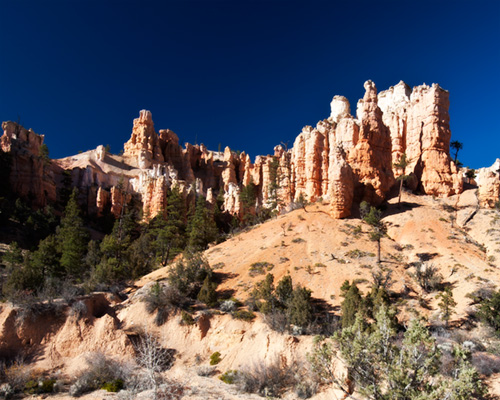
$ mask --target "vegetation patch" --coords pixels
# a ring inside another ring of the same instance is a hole
[[[269,271],[270,271],[274,268],[274,264],[267,262],[263,261],[265,262],[258,262],[251,264],[251,265],[249,269],[249,275],[252,277],[259,275],[262,275]]]
[[[215,365],[219,364],[222,359],[221,358],[221,353],[219,352],[214,352],[210,357],[210,365]]]

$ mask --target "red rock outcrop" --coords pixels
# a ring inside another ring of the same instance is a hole
[[[364,86],[366,91],[364,97],[358,102],[357,111],[357,118],[360,124],[359,137],[355,147],[348,153],[348,162],[352,169],[359,188],[362,199],[376,205],[381,203],[394,182],[394,176],[392,170],[391,139],[389,131],[383,122],[382,117],[382,112],[377,103],[377,91],[375,86],[372,81],[367,81]]]
[[[358,103],[355,119],[351,114],[349,102],[343,95],[332,98],[330,118],[318,122],[315,127],[306,126],[297,137],[291,150],[276,145],[273,155],[257,156],[253,164],[246,153],[237,154],[226,147],[224,153],[210,151],[203,145],[180,146],[178,136],[168,129],[155,132],[151,113],[143,109],[134,121],[131,138],[125,145],[123,157],[108,155],[102,145],[92,152],[53,162],[61,170],[72,169],[72,182],[77,186],[86,187],[88,211],[101,213],[109,205],[113,214],[120,215],[124,204],[133,196],[141,198],[144,218],[149,219],[165,208],[167,191],[174,184],[183,188],[183,192],[190,202],[196,193],[210,197],[213,204],[221,191],[224,199],[223,210],[238,216],[241,212],[240,195],[241,187],[254,183],[257,191],[257,207],[268,207],[275,204],[280,211],[301,197],[312,202],[321,197],[332,204],[331,214],[337,218],[348,216],[353,202],[364,200],[376,205],[383,201],[401,171],[392,165],[405,153],[409,162],[404,174],[415,176],[411,189],[438,196],[447,196],[462,192],[462,178],[449,155],[450,128],[448,110],[449,102],[448,93],[437,85],[416,87],[412,90],[403,82],[378,94],[374,83],[368,80],[365,84],[365,95]],[[20,178],[15,190],[24,195],[46,192],[46,198],[55,199],[55,187],[46,184],[47,170],[36,157],[43,138],[8,123],[1,141],[2,147],[10,152],[15,141],[22,143],[15,148],[20,157],[31,157],[32,163],[23,162],[14,165],[15,176]],[[491,175],[481,189],[482,204],[491,204],[497,193],[495,177]],[[21,164],[31,165],[31,171],[24,171]],[[118,191],[119,182],[123,189]]]
[[[424,193],[438,196],[448,196],[463,192],[463,181],[461,175],[449,156],[449,144],[451,136],[449,125],[449,93],[435,84],[431,86],[423,85],[415,87],[412,92],[404,82],[400,82],[395,86],[379,94],[379,105],[383,112],[383,119],[391,134],[392,146],[392,158],[395,163],[405,152],[409,163],[404,173],[408,174],[413,173],[417,178],[421,189]],[[394,170],[396,176],[402,172]]]
[[[124,207],[129,203],[131,199],[131,195],[122,189],[117,186],[113,186],[110,191],[111,203],[111,212],[117,219],[125,212]]]
[[[151,167],[154,162],[160,163],[164,161],[163,155],[161,149],[158,136],[155,132],[151,112],[146,110],[141,110],[139,118],[134,120],[133,125],[132,135],[129,141],[124,144],[124,149],[123,156],[132,160],[140,169],[146,169]]]
[[[45,136],[36,134],[33,130],[28,130],[14,122],[9,121],[2,124],[3,134],[0,140],[1,147],[3,151],[11,154],[10,185],[12,189],[19,197],[30,198],[34,206],[41,207],[56,201],[56,187],[54,177],[54,172],[50,160],[41,154],[41,150]]]
[[[352,170],[347,162],[345,153],[342,147],[338,146],[331,147],[329,158],[330,160],[329,177],[328,198],[330,199],[331,209],[330,213],[333,218],[343,218],[350,215],[354,194],[354,178]]]

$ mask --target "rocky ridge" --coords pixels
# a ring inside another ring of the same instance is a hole
[[[151,113],[143,109],[134,121],[130,140],[125,143],[123,156],[108,154],[102,145],[94,150],[44,164],[37,153],[44,138],[11,122],[3,123],[2,148],[14,154],[11,180],[17,193],[36,197],[41,206],[56,198],[56,187],[60,187],[64,170],[71,174],[72,185],[78,187],[90,214],[102,213],[108,208],[116,216],[122,212],[123,205],[135,198],[140,201],[145,220],[165,210],[167,190],[176,185],[187,198],[194,198],[194,194],[201,194],[213,203],[218,194],[223,198],[224,210],[241,217],[240,189],[252,182],[257,188],[256,208],[267,207],[275,201],[282,210],[298,199],[313,201],[321,198],[331,204],[330,214],[336,218],[349,217],[353,204],[365,200],[377,206],[385,199],[401,173],[410,176],[404,183],[411,190],[440,197],[462,193],[464,177],[450,157],[449,94],[437,84],[417,86],[412,90],[403,82],[377,94],[374,82],[366,81],[364,97],[357,103],[356,116],[351,115],[350,105],[346,97],[336,96],[332,99],[330,116],[313,127],[307,125],[297,137],[291,149],[275,146],[273,155],[257,156],[254,163],[245,152],[238,154],[227,148],[222,152],[209,151],[203,144],[180,146],[178,136],[168,129],[156,133]],[[500,182],[498,170],[491,169],[477,176],[481,206],[492,207],[498,197]],[[404,171],[393,166],[405,153],[409,164]],[[272,194],[272,182],[278,189]]]

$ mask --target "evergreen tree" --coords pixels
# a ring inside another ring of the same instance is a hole
[[[252,181],[247,185],[242,187],[240,192],[241,210],[242,219],[244,225],[250,225],[254,222],[255,218],[255,210],[257,195],[257,187]]]
[[[451,289],[447,286],[444,291],[437,296],[441,299],[438,305],[442,313],[443,318],[445,322],[446,328],[448,328],[449,321],[454,311],[454,308],[457,304],[454,299]]]
[[[356,319],[356,315],[360,309],[363,302],[362,297],[358,288],[356,284],[349,285],[349,282],[345,281],[343,285],[343,292],[345,293],[343,302],[341,303],[342,321],[342,328],[347,328],[354,324]]]
[[[153,244],[158,262],[164,266],[166,265],[186,247],[186,212],[185,201],[177,187],[173,187],[168,193],[167,198],[166,216],[164,217],[161,212],[150,222],[150,226],[152,233],[155,237]]]
[[[2,261],[10,270],[14,269],[22,264],[24,259],[22,251],[17,242],[13,241],[10,245],[8,250],[3,254]]]
[[[211,279],[213,272],[208,262],[201,253],[196,253],[192,254],[188,253],[184,259],[178,261],[175,265],[171,267],[168,273],[168,280],[171,286],[178,290],[181,295],[195,299],[202,284],[207,277]]]
[[[84,271],[84,258],[87,248],[88,234],[84,226],[83,221],[80,215],[80,210],[77,203],[77,192],[75,188],[70,197],[62,218],[57,238],[58,239],[61,256],[60,264],[65,270],[68,275],[75,279],[80,279]]]
[[[207,306],[212,307],[217,304],[217,294],[216,289],[217,285],[211,281],[210,277],[207,275],[199,292],[197,298],[200,301],[206,304]]]
[[[154,268],[156,263],[154,243],[153,235],[146,228],[135,241],[133,241],[128,249],[128,255],[129,265],[127,274],[129,278],[136,279],[151,272]]]
[[[288,304],[287,312],[288,320],[290,324],[304,328],[312,322],[313,316],[313,310],[311,304],[311,290],[300,286],[294,289],[290,300]]]
[[[207,207],[205,199],[203,196],[199,196],[196,202],[195,212],[193,216],[190,218],[188,226],[188,246],[193,251],[202,251],[207,248],[208,244],[216,240],[218,235],[218,231],[211,212]]]
[[[12,301],[16,301],[20,292],[24,292],[23,296],[27,294],[35,294],[43,288],[43,278],[39,270],[34,268],[32,264],[28,253],[22,257],[22,261],[20,262],[17,254],[10,259],[15,262],[9,263],[7,270],[7,277],[3,286],[2,290],[6,297]],[[17,252],[17,248],[13,250]]]
[[[497,334],[500,334],[500,289],[488,299],[482,300],[478,314],[482,321],[490,326],[495,330]]]
[[[268,193],[268,197],[269,205],[271,210],[275,210],[279,204],[279,200],[278,191],[280,187],[279,176],[279,159],[273,156],[269,166],[269,178]]]
[[[457,361],[457,368],[454,372],[454,380],[450,381],[439,376],[440,360],[440,352],[434,339],[419,319],[413,319],[404,335],[402,341],[399,345],[397,333],[391,323],[391,319],[386,307],[382,307],[376,315],[376,324],[369,330],[363,320],[361,313],[357,315],[355,323],[336,335],[341,355],[345,362],[358,391],[369,399],[380,400],[449,399],[468,399],[485,394],[485,387],[480,380],[477,372],[467,362]]]
[[[133,233],[135,226],[134,213],[128,212],[115,221],[111,234],[105,236],[101,242],[100,249],[103,255],[101,261],[96,270],[96,279],[101,282],[111,283],[120,280],[130,278],[130,263],[128,250],[133,240]]]
[[[275,292],[277,299],[282,307],[286,307],[291,299],[293,294],[293,288],[292,279],[290,275],[285,275],[278,283]]]
[[[463,149],[463,143],[462,143],[458,141],[453,141],[450,143],[450,147],[455,150],[454,160],[455,164],[457,164],[458,158],[457,159],[459,150]]]
[[[369,213],[363,218],[365,222],[369,224],[372,228],[372,232],[370,234],[370,240],[377,242],[377,261],[380,265],[381,261],[381,239],[384,235],[385,231],[385,226],[381,220],[381,211],[374,207],[371,207]]]
[[[32,255],[30,263],[31,263],[32,268],[40,274],[43,280],[50,277],[62,277],[65,273],[65,271],[60,264],[60,255],[58,251],[58,243],[57,239],[54,235],[50,235],[39,243],[38,248]]]

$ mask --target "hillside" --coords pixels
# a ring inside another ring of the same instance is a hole
[[[166,375],[185,386],[187,398],[221,398],[228,399],[251,398],[256,395],[238,393],[233,386],[222,383],[215,377],[227,370],[241,370],[256,364],[269,363],[277,357],[287,363],[306,363],[305,355],[312,349],[312,336],[274,332],[259,313],[253,323],[234,319],[226,312],[206,312],[202,308],[194,311],[195,326],[182,326],[180,313],[172,314],[164,325],[156,327],[153,314],[147,313],[143,299],[153,282],[165,280],[170,266],[156,270],[137,281],[124,300],[114,296],[93,295],[87,299],[87,313],[79,318],[67,312],[40,325],[37,319],[27,320],[19,326],[14,324],[15,312],[6,304],[2,306],[0,344],[1,349],[24,348],[36,353],[33,365],[67,379],[83,367],[86,352],[101,350],[123,359],[130,359],[133,352],[131,342],[138,331],[145,329],[157,335],[165,347],[174,350],[175,362]],[[436,296],[437,292],[425,293],[411,276],[414,271],[412,263],[421,260],[433,264],[451,287],[457,306],[450,322],[452,337],[437,330],[435,334],[439,343],[460,340],[471,340],[487,349],[490,338],[479,325],[468,323],[471,301],[466,295],[486,286],[499,287],[500,279],[497,259],[500,253],[500,212],[480,209],[464,227],[452,226],[451,219],[467,209],[453,209],[475,194],[471,190],[459,196],[441,199],[404,193],[401,205],[395,197],[388,202],[383,212],[383,221],[387,227],[387,236],[381,240],[382,268],[392,271],[393,283],[390,290],[400,309],[398,317],[402,322],[410,319],[415,309],[426,316],[431,326],[441,326]],[[357,280],[366,294],[372,282],[371,272],[376,270],[376,243],[369,240],[368,233],[371,228],[357,217],[337,221],[328,215],[328,206],[317,202],[283,215],[242,232],[207,250],[204,254],[222,281],[217,290],[220,295],[230,296],[242,301],[247,299],[255,284],[269,273],[273,274],[276,282],[288,273],[295,284],[310,288],[313,298],[326,302],[333,315],[340,315],[339,307],[342,300],[340,287],[345,280]],[[498,384],[499,374],[487,377],[491,392],[500,395]],[[323,387],[313,398],[318,400],[333,396],[334,388]],[[218,350],[223,358],[216,367],[208,367],[209,357]],[[214,377],[196,376],[202,368],[214,368]],[[251,264],[269,262],[262,270],[250,275]],[[496,355],[490,362],[500,363],[500,355]],[[83,397],[89,399],[104,395],[100,393]]]

